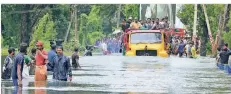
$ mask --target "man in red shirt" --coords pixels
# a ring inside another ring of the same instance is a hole
[[[36,45],[37,49],[35,57],[36,62],[35,77],[35,81],[43,81],[47,80],[47,69],[46,65],[48,62],[48,55],[46,51],[44,50],[43,49],[43,43],[40,41],[38,41]]]

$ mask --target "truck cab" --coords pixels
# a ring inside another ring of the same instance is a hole
[[[130,30],[124,34],[124,45],[126,49],[125,52],[125,56],[155,56],[164,57],[168,57],[168,54],[165,48],[166,45],[164,44],[166,43],[165,38],[165,33],[163,31],[159,30]]]

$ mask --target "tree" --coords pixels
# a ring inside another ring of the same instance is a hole
[[[125,4],[125,6],[124,4],[122,8],[122,12],[125,16],[127,20],[129,16],[132,16],[134,18],[135,17],[139,17],[139,5],[137,4]]]
[[[223,38],[225,42],[229,44],[229,48],[231,44],[231,37],[230,39],[231,33],[231,31],[227,32],[223,32]],[[229,19],[227,26],[229,28],[231,28],[231,19]],[[231,11],[230,14],[228,15],[231,15]]]
[[[44,48],[50,48],[49,40],[51,39],[55,39],[56,33],[54,22],[52,20],[52,16],[48,13],[46,14],[41,18],[36,26],[35,25],[34,31],[32,37],[32,39],[29,46],[30,46],[30,49],[34,47],[35,47],[36,42],[39,40],[43,42],[44,42]]]
[[[209,4],[207,5],[206,6],[207,14],[208,16],[211,29],[213,37],[214,36],[216,36],[218,28],[219,16],[224,10],[224,5],[220,4]],[[187,30],[190,31],[191,35],[192,35],[193,27],[193,23],[194,5],[190,4],[185,4],[180,11],[178,11],[177,15],[180,19],[183,24],[186,25]],[[205,20],[203,16],[205,16],[204,15],[203,11],[199,11],[199,7],[200,7],[198,4],[198,19],[199,19],[197,24],[197,36],[201,37],[202,44],[206,44],[208,39],[208,35],[206,34],[206,30],[203,28],[207,25],[204,25],[204,20]],[[210,52],[211,52],[211,47],[201,47],[203,48],[207,48],[207,51]],[[201,49],[201,51],[205,51],[205,49]],[[208,45],[206,46],[212,46],[210,45],[212,44]],[[201,45],[204,46],[206,45]]]

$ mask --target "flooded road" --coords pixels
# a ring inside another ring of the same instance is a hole
[[[34,82],[33,76],[30,78],[23,81],[24,86],[21,93],[24,94],[89,94],[106,94],[111,93],[115,94],[120,93],[124,94],[143,93],[168,93],[172,94],[193,93],[219,93],[217,94],[226,93],[231,93],[231,75],[225,74],[224,71],[218,70],[214,63],[215,59],[207,58],[192,59],[186,58],[172,57],[165,59],[160,58],[156,57],[134,57],[112,56],[95,56],[91,57],[84,57],[80,58],[80,64],[82,67],[82,69],[72,71],[73,75],[73,82],[64,82],[56,81],[52,80],[52,75],[48,76],[48,82]],[[1,90],[2,94],[11,94],[15,90],[12,85],[12,80],[2,80],[2,86]]]

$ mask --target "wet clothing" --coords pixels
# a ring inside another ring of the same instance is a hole
[[[222,51],[220,54],[220,63],[223,64],[228,64],[229,56],[231,55],[231,51],[227,50],[229,51]]]
[[[15,56],[13,65],[12,74],[12,78],[14,86],[18,86],[17,79],[18,81],[18,75],[17,72],[18,74],[17,70],[18,72],[17,66],[20,65],[21,67],[20,72],[21,70],[21,75],[20,73],[21,76],[22,77],[23,68],[24,64],[24,54],[20,52],[21,53],[19,53]],[[21,77],[21,80],[23,79]]]
[[[15,56],[13,65],[12,74],[12,79],[18,79],[17,68],[18,63],[20,66],[21,64],[21,76],[22,78],[22,74],[24,63],[24,54],[20,52],[21,53],[19,53]]]
[[[50,50],[48,53],[48,58],[49,62],[53,60],[53,59],[56,55],[56,51],[54,50]]]
[[[72,57],[72,64],[73,68],[81,67],[79,65],[79,57],[78,52],[75,52],[73,53],[71,59]]]
[[[51,62],[54,58],[56,55],[56,51],[54,50],[50,50],[48,53],[48,61]],[[48,65],[47,68],[49,72],[51,69]]]
[[[45,65],[45,61],[44,57],[40,56],[42,55],[37,54],[35,57],[36,61],[36,66]],[[41,51],[43,55],[47,55],[47,52],[44,50]]]
[[[72,72],[71,68],[70,59],[67,57],[62,55],[58,56],[60,55],[56,55],[53,60],[54,61],[50,62],[49,66],[52,68],[53,74],[53,79],[60,80],[66,80],[69,74],[69,77],[72,77]]]
[[[180,58],[183,54],[184,52],[184,48],[186,46],[182,43],[180,45],[179,43],[178,49],[178,53],[180,54]]]
[[[35,81],[43,81],[47,80],[47,66],[45,65],[39,65],[41,66],[36,66],[35,71]]]
[[[10,79],[11,78],[11,74],[13,65],[13,59],[12,56],[11,58],[9,54],[5,59],[3,67],[4,70],[2,72],[2,79]]]
[[[44,57],[39,54],[36,54],[35,58],[36,62],[35,75],[35,81],[42,81],[47,80],[47,69],[45,61],[46,62],[47,61]],[[44,50],[41,51],[43,55],[47,55],[47,52]]]

